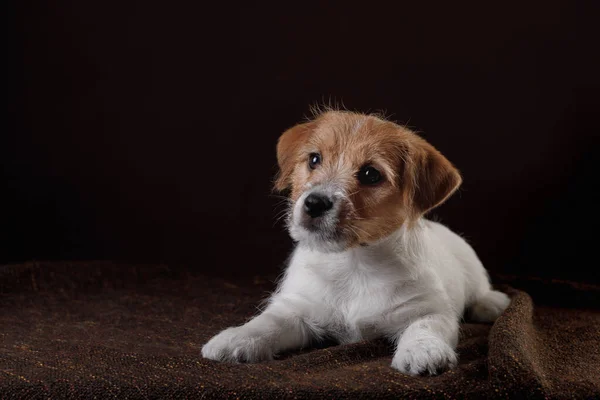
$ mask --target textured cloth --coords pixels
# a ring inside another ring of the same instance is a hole
[[[194,275],[183,267],[125,265],[102,262],[83,263],[34,263],[22,265],[0,266],[0,398],[182,398],[508,398],[600,398],[600,288],[561,282],[546,282],[505,277],[500,279],[521,289],[499,286],[512,297],[512,303],[494,325],[463,323],[458,351],[460,359],[458,368],[434,377],[412,377],[403,375],[390,367],[393,350],[384,340],[303,350],[283,355],[277,360],[255,364],[218,363],[200,358],[200,347],[212,336],[226,327],[242,323],[254,314],[259,303],[273,288],[272,279],[264,277],[225,280]]]

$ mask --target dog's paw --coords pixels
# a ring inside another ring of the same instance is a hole
[[[410,375],[418,375],[427,373],[431,375],[435,375],[453,367],[457,366],[457,357],[455,352],[451,346],[440,339],[434,338],[428,338],[426,339],[420,339],[405,343],[400,342],[392,361],[392,367],[403,373]]]
[[[252,335],[246,330],[244,326],[229,328],[219,333],[203,346],[201,353],[204,358],[220,361],[237,362],[247,362],[251,363],[265,360],[269,360],[273,358],[273,353],[267,342],[259,336]]]

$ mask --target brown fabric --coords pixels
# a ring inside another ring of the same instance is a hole
[[[534,306],[531,296],[520,290],[504,288],[512,297],[512,305],[494,325],[464,323],[459,347],[460,363],[458,368],[436,377],[408,377],[390,368],[392,349],[384,340],[298,351],[274,361],[250,365],[217,363],[200,358],[200,346],[221,329],[244,321],[256,312],[256,305],[274,287],[269,278],[259,277],[246,281],[225,280],[191,275],[182,267],[124,265],[101,262],[84,263],[37,263],[0,267],[0,398],[183,398],[465,398],[587,398],[600,397],[600,332],[599,287],[566,283],[530,281],[534,299],[548,299],[554,288],[571,299],[580,298],[589,308]],[[527,280],[515,281],[524,288]]]

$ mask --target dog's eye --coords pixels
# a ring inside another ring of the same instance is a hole
[[[371,166],[367,165],[361,168],[358,173],[357,177],[361,184],[368,185],[373,185],[379,182],[382,178],[381,173],[375,168]]]
[[[321,158],[320,154],[316,153],[311,153],[309,156],[309,166],[311,169],[315,169],[317,166],[317,165],[321,163]]]

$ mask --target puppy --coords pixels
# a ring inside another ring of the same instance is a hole
[[[491,289],[488,275],[473,249],[459,236],[441,224],[424,219],[423,215],[446,200],[462,184],[459,172],[440,152],[408,129],[375,116],[342,111],[327,111],[308,122],[297,125],[283,133],[278,142],[277,155],[280,171],[275,183],[277,190],[290,189],[289,232],[297,245],[282,280],[261,313],[244,325],[225,329],[202,347],[202,355],[209,359],[233,362],[255,362],[272,359],[277,353],[307,346],[313,341],[328,337],[345,344],[384,336],[396,345],[391,367],[407,374],[437,374],[457,364],[456,346],[459,334],[459,322],[465,311],[472,320],[493,322],[509,304],[509,297]]]

